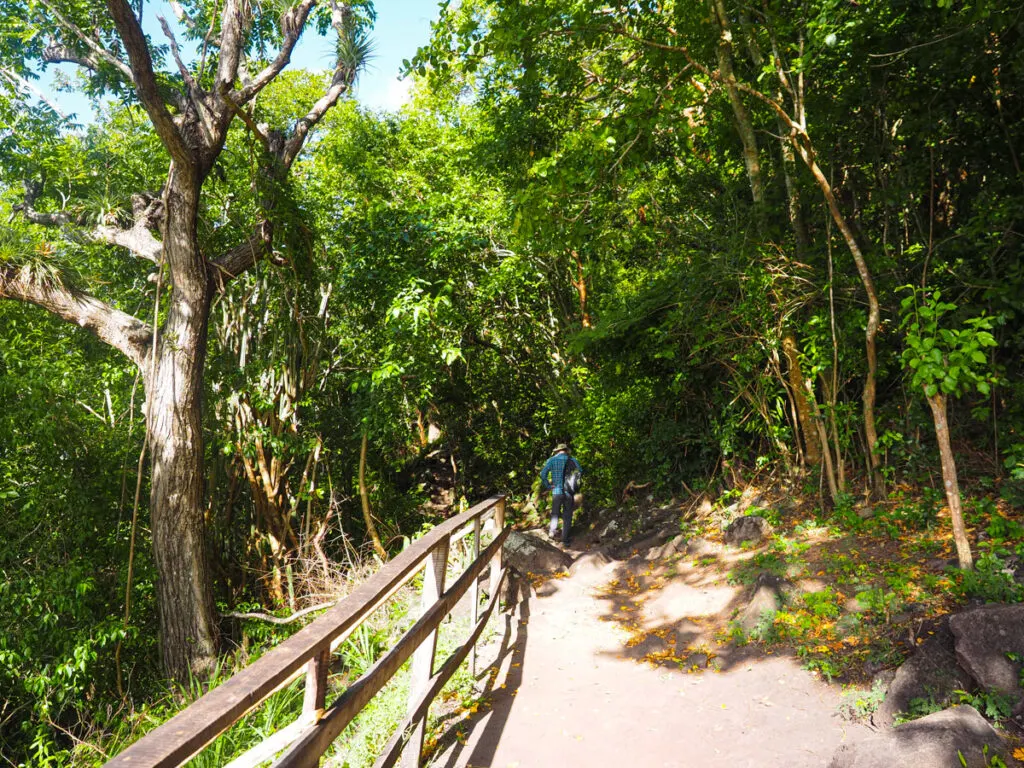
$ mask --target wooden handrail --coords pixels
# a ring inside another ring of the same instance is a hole
[[[490,563],[490,592],[492,604],[504,574],[501,564],[501,546],[508,532],[504,525],[505,495],[496,495],[434,528],[351,593],[335,607],[113,758],[105,765],[117,768],[140,766],[162,768],[182,765],[274,692],[306,673],[305,723],[287,727],[298,739],[283,759],[282,765],[317,765],[322,754],[341,730],[336,724],[349,721],[390,678],[421,643],[431,646],[424,679],[412,681],[413,714],[421,710],[426,715],[418,696],[433,688],[433,640],[437,627]],[[442,572],[436,595],[424,603],[424,615],[379,662],[342,694],[338,701],[325,711],[326,673],[331,651],[343,642],[369,615],[417,575],[428,561]],[[483,521],[494,518],[496,537],[484,553],[479,553],[479,536],[474,535],[476,559],[446,592],[443,588],[443,572],[452,535],[469,525],[475,534]],[[420,743],[411,764],[418,766]],[[478,635],[482,625],[474,627],[473,642]],[[287,742],[276,747],[275,752],[286,747]],[[490,605],[483,620],[490,616]]]

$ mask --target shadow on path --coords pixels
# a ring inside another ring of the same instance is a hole
[[[458,765],[471,766],[490,766],[523,680],[523,665],[526,649],[530,611],[530,583],[518,575],[515,580],[516,609],[505,612],[505,627],[500,648],[493,664],[479,675],[477,679],[488,679],[480,698],[482,710],[485,706],[489,711],[483,715],[478,737],[470,744],[464,741],[462,730],[457,726],[449,728],[436,744],[435,761],[428,763],[435,768],[453,768]],[[498,689],[494,687],[496,680],[504,680]],[[469,756],[463,759],[463,751],[470,749]]]

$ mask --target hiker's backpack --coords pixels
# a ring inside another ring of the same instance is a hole
[[[571,458],[566,463],[565,472],[563,476],[563,492],[574,495],[578,493],[581,485],[581,471]]]

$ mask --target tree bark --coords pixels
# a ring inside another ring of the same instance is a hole
[[[814,466],[822,461],[822,447],[817,429],[814,425],[812,411],[807,396],[804,391],[805,385],[805,380],[801,369],[795,337],[791,334],[787,334],[783,339],[783,349],[789,365],[788,382],[793,394],[799,421],[799,427],[804,439],[806,462]]]
[[[204,259],[199,252],[196,225],[200,186],[193,177],[173,167],[165,193],[166,218],[163,235],[164,255],[171,272],[172,288],[165,322],[158,339],[153,370],[146,372],[147,432],[152,458],[152,475],[150,509],[157,583],[162,658],[167,672],[179,680],[187,680],[190,673],[203,676],[215,661],[217,634],[206,542],[204,448],[202,425],[202,385],[207,347],[207,333],[211,291]]]
[[[956,466],[950,442],[947,418],[947,397],[940,392],[933,396],[925,395],[932,412],[936,435],[940,453],[944,487],[950,513],[959,567],[966,570],[973,569],[973,558],[963,518]]]
[[[722,0],[711,0],[710,11],[712,22],[718,34],[717,58],[720,73],[728,96],[743,149],[743,157],[751,189],[753,202],[759,210],[764,203],[764,187],[763,176],[760,165],[758,146],[750,113],[742,101],[733,66],[732,34],[727,15]]]

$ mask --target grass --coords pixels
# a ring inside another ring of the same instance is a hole
[[[69,764],[82,767],[100,765],[214,687],[301,628],[301,622],[284,628],[246,619],[246,645],[255,648],[250,653],[240,648],[233,655],[225,656],[209,681],[193,681],[187,688],[168,690],[164,695],[118,717],[110,718],[115,724],[108,733],[98,733],[74,750]],[[327,700],[328,706],[392,647],[418,616],[420,578],[416,579],[370,616],[334,653]],[[411,660],[380,690],[333,744],[323,764],[351,768],[371,767],[394,730],[407,714]],[[215,768],[226,764],[301,717],[304,694],[304,678],[300,678],[274,694],[221,735],[187,764],[191,768]],[[450,724],[452,710],[473,708],[476,686],[464,661],[433,705],[427,728],[427,742],[435,740]],[[378,564],[369,558],[302,585],[304,594],[345,596],[376,570]],[[435,670],[469,636],[471,629],[469,613],[449,617],[439,626]],[[468,551],[470,536],[454,548],[449,559],[449,583],[459,576],[473,558]],[[478,642],[483,644],[493,635],[497,620],[497,612]]]

